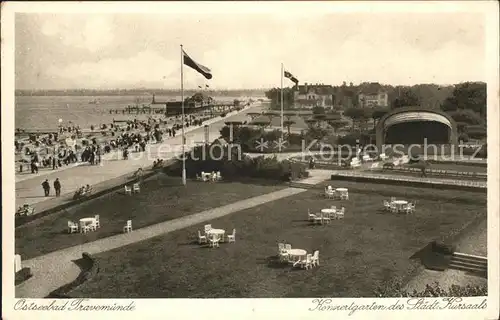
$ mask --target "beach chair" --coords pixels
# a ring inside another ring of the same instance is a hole
[[[140,187],[139,183],[134,183],[133,186],[133,193],[140,193]]]
[[[124,186],[126,196],[127,194],[130,195],[132,194],[132,188],[128,186]]]
[[[78,232],[78,227],[74,222],[70,221],[68,221],[68,233]]]
[[[132,230],[132,220],[127,220],[127,222],[125,226],[123,228],[123,232],[126,233],[131,232]]]

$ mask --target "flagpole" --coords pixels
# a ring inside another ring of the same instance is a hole
[[[186,185],[186,170],[185,151],[185,132],[184,128],[185,124],[184,103],[184,95],[183,74],[183,67],[184,61],[183,46],[182,44],[180,45],[181,49],[181,87],[182,119],[182,127],[181,131],[182,139],[182,181],[183,185]]]
[[[283,80],[284,70],[283,63],[281,63],[281,143],[283,143],[284,139],[283,140],[284,124],[283,118],[284,114],[283,95]]]

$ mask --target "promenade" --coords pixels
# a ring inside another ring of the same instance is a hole
[[[68,166],[53,170],[41,171],[37,174],[26,174],[16,178],[16,207],[26,204],[34,205],[36,213],[40,211],[36,206],[44,207],[41,203],[55,198],[55,192],[52,187],[50,197],[44,197],[41,183],[47,178],[51,184],[58,177],[62,185],[61,200],[70,198],[78,188],[87,184],[92,186],[125,175],[130,174],[141,168],[151,166],[156,159],[160,158],[166,160],[171,159],[182,153],[182,138],[179,131],[179,136],[164,140],[164,143],[147,145],[146,152],[137,153],[133,152],[129,154],[129,160],[123,160],[118,151],[104,156],[100,165],[83,164],[76,166]],[[257,104],[236,114],[224,117],[217,117],[204,124],[209,124],[209,137],[211,141],[220,135],[220,131],[227,121],[249,121],[248,112],[261,112],[261,106]],[[186,145],[188,149],[205,140],[205,128],[201,127],[191,127],[186,130]]]

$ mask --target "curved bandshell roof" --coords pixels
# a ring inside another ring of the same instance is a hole
[[[442,123],[446,125],[450,128],[452,128],[452,125],[449,119],[442,115],[430,112],[420,112],[414,111],[416,112],[410,112],[398,113],[391,116],[387,118],[384,122],[384,130],[388,128],[393,125],[407,122],[426,121],[438,122]]]

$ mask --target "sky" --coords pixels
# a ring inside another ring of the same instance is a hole
[[[409,85],[423,83],[452,84],[467,81],[485,81],[485,24],[483,15],[476,13],[327,13],[316,12],[303,15],[279,16],[267,13],[173,14],[143,14],[117,13],[113,14],[17,13],[15,19],[15,73],[16,89],[135,88],[156,88],[175,89],[180,87],[180,43],[193,59],[211,69],[214,77],[208,81],[189,67],[184,67],[184,88],[190,89],[207,84],[213,89],[231,89],[279,87],[281,64],[301,82],[331,84],[373,82],[396,85]],[[285,79],[285,87],[293,84]]]

